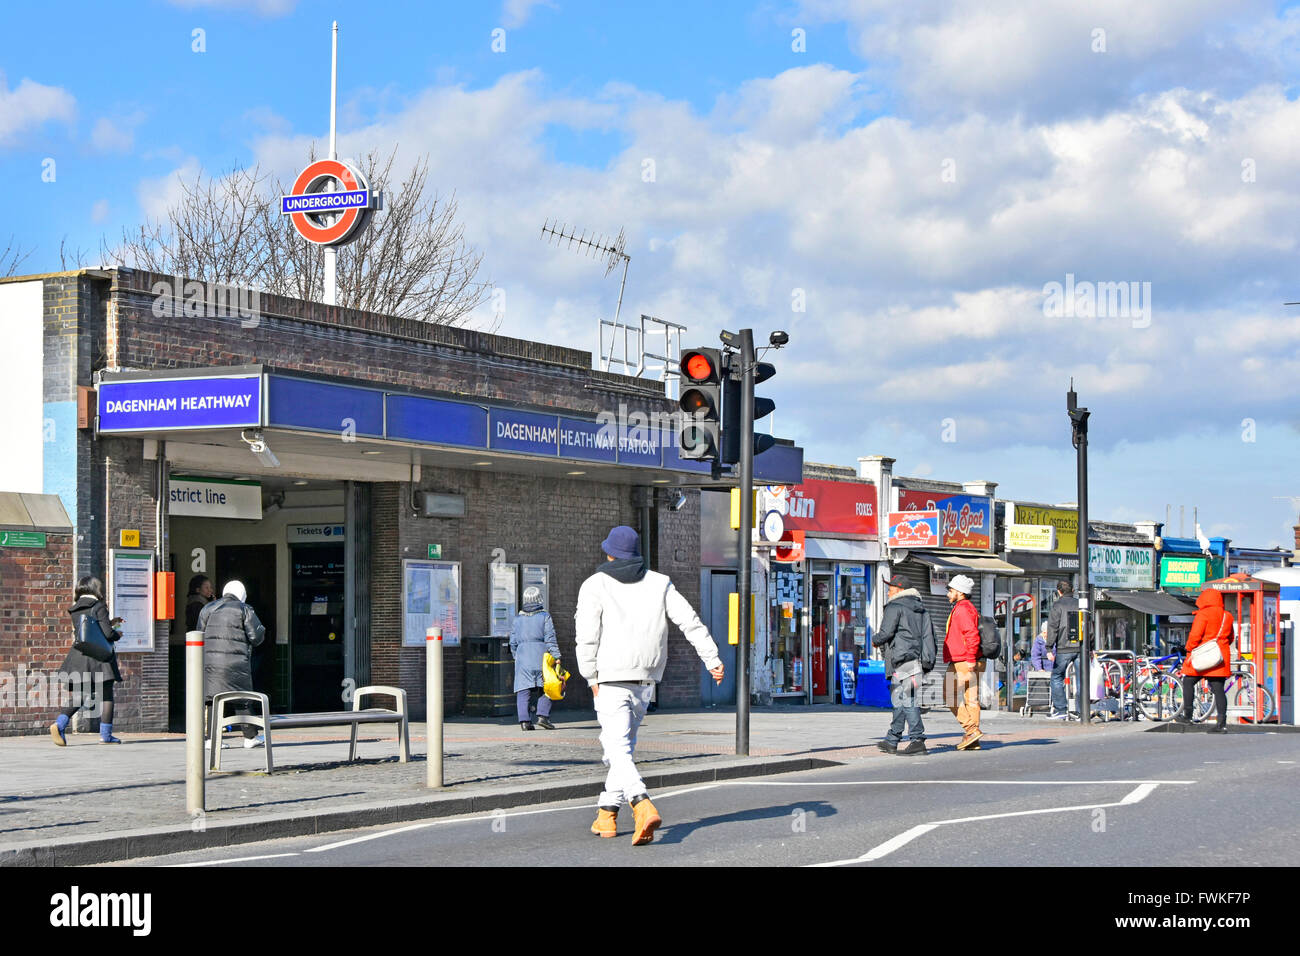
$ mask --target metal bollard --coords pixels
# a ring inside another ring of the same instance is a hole
[[[185,700],[186,754],[186,783],[187,813],[192,814],[205,811],[204,718],[204,643],[202,631],[188,631],[186,635],[186,696]],[[219,742],[213,740],[213,746],[220,746]]]
[[[443,636],[441,627],[430,627],[426,633],[426,720],[428,747],[427,787],[439,789],[443,787]]]

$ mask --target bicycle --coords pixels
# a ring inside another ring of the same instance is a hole
[[[1275,703],[1271,691],[1257,682],[1253,675],[1246,673],[1235,673],[1225,681],[1225,697],[1230,711],[1237,708],[1249,710],[1250,714],[1246,719],[1255,723],[1257,712],[1260,716],[1259,722],[1269,722],[1275,715]],[[1204,722],[1217,715],[1217,707],[1213,694],[1206,681],[1198,681],[1193,707],[1193,722]],[[1256,711],[1255,691],[1260,693],[1262,708]]]
[[[1181,711],[1183,699],[1181,683],[1160,665],[1172,661],[1176,662],[1170,671],[1182,666],[1182,654],[1176,653],[1158,658],[1137,658],[1137,686],[1135,691],[1132,678],[1132,665],[1126,666],[1119,660],[1108,660],[1103,663],[1108,691],[1114,690],[1121,701],[1121,706],[1129,701],[1135,703],[1141,715],[1154,722],[1169,720]]]

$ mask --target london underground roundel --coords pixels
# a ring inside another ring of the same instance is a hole
[[[289,216],[296,231],[308,241],[322,245],[339,245],[356,238],[374,206],[374,196],[363,174],[353,166],[340,160],[322,159],[309,164],[297,177],[290,195],[281,196],[281,214]]]

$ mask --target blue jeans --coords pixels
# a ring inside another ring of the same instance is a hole
[[[892,744],[896,745],[900,742],[906,725],[910,730],[910,740],[924,742],[925,733],[920,710],[920,691],[923,677],[918,675],[894,684],[891,693],[893,704],[893,718],[885,739]]]
[[[540,695],[537,697],[536,710],[538,717],[549,717],[552,701],[547,695],[538,688],[525,688],[516,692],[518,720],[522,723],[527,723],[532,721],[530,712],[532,704],[531,698],[536,693]]]
[[[1078,658],[1078,651],[1072,652],[1058,652],[1052,669],[1050,685],[1051,689],[1051,702],[1053,712],[1059,713],[1067,711],[1067,701],[1064,683],[1065,673],[1070,664]]]

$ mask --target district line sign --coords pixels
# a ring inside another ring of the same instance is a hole
[[[356,238],[374,208],[378,208],[378,194],[372,192],[362,172],[351,164],[335,159],[322,159],[311,163],[297,177],[290,195],[281,196],[281,214],[289,216],[295,229],[302,237],[315,244],[330,246],[343,244]]]

